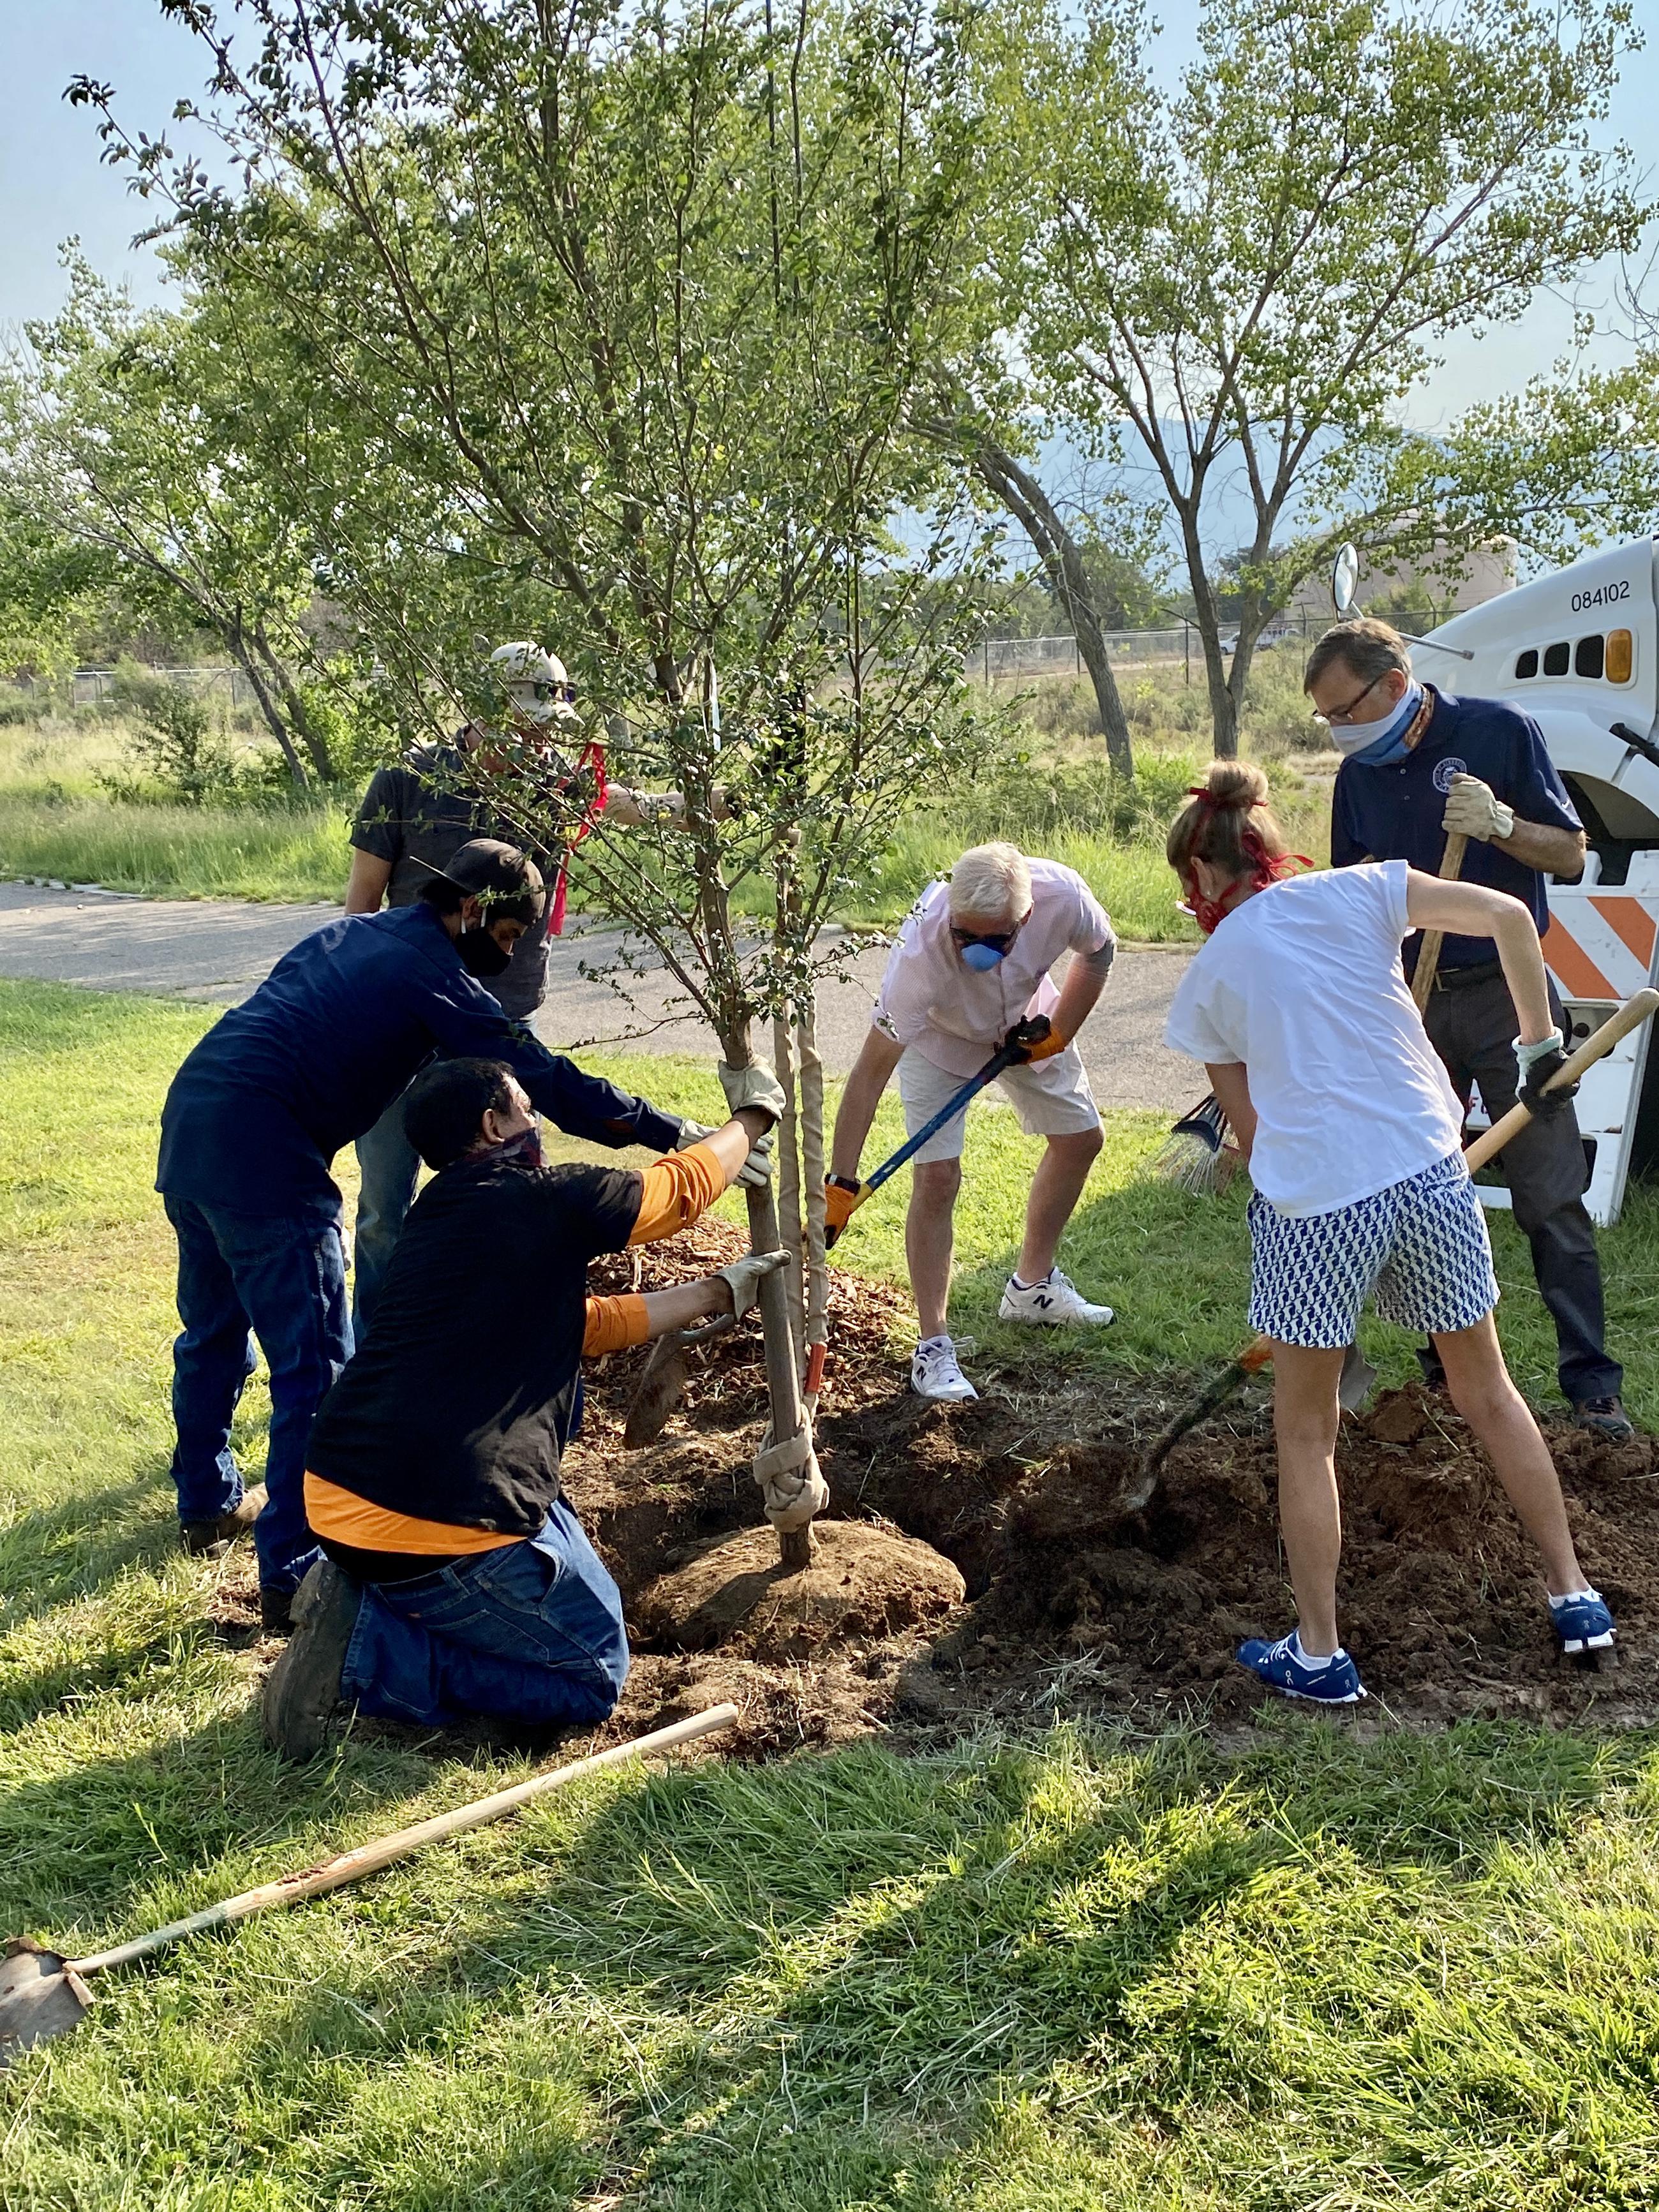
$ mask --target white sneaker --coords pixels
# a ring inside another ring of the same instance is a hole
[[[1066,1275],[1056,1267],[1044,1280],[1028,1287],[1019,1286],[1011,1276],[1003,1295],[999,1310],[999,1320],[1036,1324],[1108,1327],[1115,1317],[1111,1307],[1085,1301]]]
[[[911,1376],[913,1390],[926,1399],[940,1401],[963,1401],[976,1400],[979,1394],[960,1369],[955,1344],[948,1338],[933,1340],[920,1346],[913,1357]]]

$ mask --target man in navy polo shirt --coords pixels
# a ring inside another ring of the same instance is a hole
[[[412,905],[330,922],[289,951],[246,1003],[227,1012],[182,1062],[164,1103],[156,1182],[178,1240],[180,1334],[175,1342],[173,1407],[178,1439],[172,1466],[185,1548],[200,1553],[252,1525],[265,1627],[286,1632],[294,1591],[319,1554],[302,1498],[306,1443],[316,1408],[352,1352],[333,1155],[368,1131],[434,1054],[500,1060],[517,1079],[536,1109],[568,1133],[613,1149],[639,1144],[661,1154],[679,1148],[688,1125],[548,1051],[505,1013],[484,985],[507,969],[514,941],[540,921],[545,899],[540,872],[516,848],[480,838],[459,848]],[[252,1366],[256,1337],[270,1364],[271,1406],[264,1486],[246,1496],[228,1442],[235,1408]]]
[[[1314,647],[1304,684],[1343,760],[1334,784],[1331,842],[1334,866],[1399,859],[1437,875],[1449,832],[1468,838],[1462,879],[1506,891],[1528,905],[1542,938],[1549,929],[1546,876],[1574,880],[1583,872],[1586,836],[1534,720],[1502,701],[1458,698],[1416,681],[1404,640],[1383,622],[1361,618],[1334,626]],[[1622,1368],[1605,1352],[1601,1279],[1592,1225],[1583,1202],[1589,1170],[1570,1097],[1507,1146],[1503,1158],[1517,1224],[1528,1239],[1540,1291],[1557,1326],[1559,1382],[1581,1425],[1616,1439],[1633,1433],[1621,1404]],[[1517,1086],[1516,1010],[1488,940],[1446,936],[1424,1018],[1427,1033],[1465,1101],[1474,1085],[1494,1122],[1513,1104]],[[1407,974],[1415,967],[1417,941],[1407,943]]]

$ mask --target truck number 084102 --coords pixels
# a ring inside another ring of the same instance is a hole
[[[1600,586],[1572,594],[1571,609],[1576,613],[1596,607],[1630,599],[1631,586],[1627,580]]]

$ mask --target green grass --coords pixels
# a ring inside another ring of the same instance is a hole
[[[1064,1717],[911,1759],[874,1744],[767,1766],[607,1778],[348,1891],[111,1978],[78,2033],[0,2075],[0,2203],[9,2212],[465,2212],[495,2204],[536,2212],[1630,2212],[1659,2200],[1659,1766],[1653,1741],[1483,1725],[1373,1741],[1285,1717],[1224,1751],[1196,1734],[1101,1735]],[[207,1010],[14,984],[0,998],[0,1925],[82,1948],[121,1936],[528,1771],[356,1744],[295,1776],[259,1746],[244,1662],[207,1632],[204,1607],[222,1566],[173,1551],[167,1468],[170,1242],[149,1184],[159,1096]],[[1207,1360],[1242,1334],[1243,1227],[1234,1200],[1204,1209],[1138,1178],[1157,1125],[1120,1116],[1070,1258],[1125,1314],[1092,1357],[1142,1366]],[[973,1126],[962,1305],[976,1326],[1013,1237],[1031,1148],[1002,1112]],[[1656,1231],[1645,1194],[1604,1244],[1620,1347],[1633,1355]],[[862,1212],[846,1257],[879,1273],[896,1266],[902,1194]],[[611,1065],[667,1102],[714,1109],[704,1070],[635,1060]],[[1532,1343],[1516,1238],[1500,1236],[1510,1350]],[[265,1403],[252,1393],[235,1441],[257,1463]],[[1652,1419],[1657,1377],[1643,1353],[1631,1395]]]
[[[34,875],[155,896],[193,898],[236,897],[300,902],[341,898],[349,863],[346,797],[338,794],[309,800],[272,798],[256,805],[200,808],[113,799],[99,787],[97,775],[122,765],[118,729],[52,725],[41,728],[0,728],[0,878]]]

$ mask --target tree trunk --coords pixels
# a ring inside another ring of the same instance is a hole
[[[289,727],[305,746],[317,776],[326,784],[338,780],[325,737],[313,726],[301,692],[269,644],[261,624],[254,632],[256,647],[273,683],[281,694]]]
[[[789,1309],[789,1294],[781,1270],[765,1276],[760,1286],[758,1303],[763,1328],[773,1442],[783,1443],[800,1435],[804,1422],[797,1350]],[[779,1249],[781,1242],[777,1200],[772,1181],[746,1190],[751,1249],[757,1253]],[[816,1547],[811,1524],[797,1530],[778,1533],[781,1562],[787,1571],[794,1571],[810,1565]],[[729,1066],[748,1066],[753,1057],[747,1022],[722,1036],[722,1048]]]
[[[228,647],[247,678],[264,720],[289,764],[293,782],[301,792],[309,791],[311,782],[285,721],[277,708],[261,672],[256,667],[239,615],[223,627],[222,634]]]
[[[1197,505],[1179,510],[1185,555],[1194,597],[1194,619],[1203,649],[1216,758],[1231,760],[1238,756],[1238,717],[1221,643],[1219,611],[1209,580],[1198,531]]]
[[[809,1413],[814,1413],[822,1382],[823,1359],[827,1348],[829,1275],[824,1240],[825,1167],[823,1067],[816,1043],[815,1004],[811,1000],[800,1010],[796,1035],[797,1085],[805,1221],[804,1249],[805,1304],[803,1339],[807,1360],[804,1385]]]
[[[1038,554],[1048,592],[1071,621],[1079,652],[1093,685],[1108,755],[1115,769],[1127,781],[1133,781],[1133,758],[1128,727],[1106,647],[1103,627],[1094,604],[1081,550],[1035,476],[993,441],[984,439],[973,447],[969,459],[976,474],[1019,523]]]

